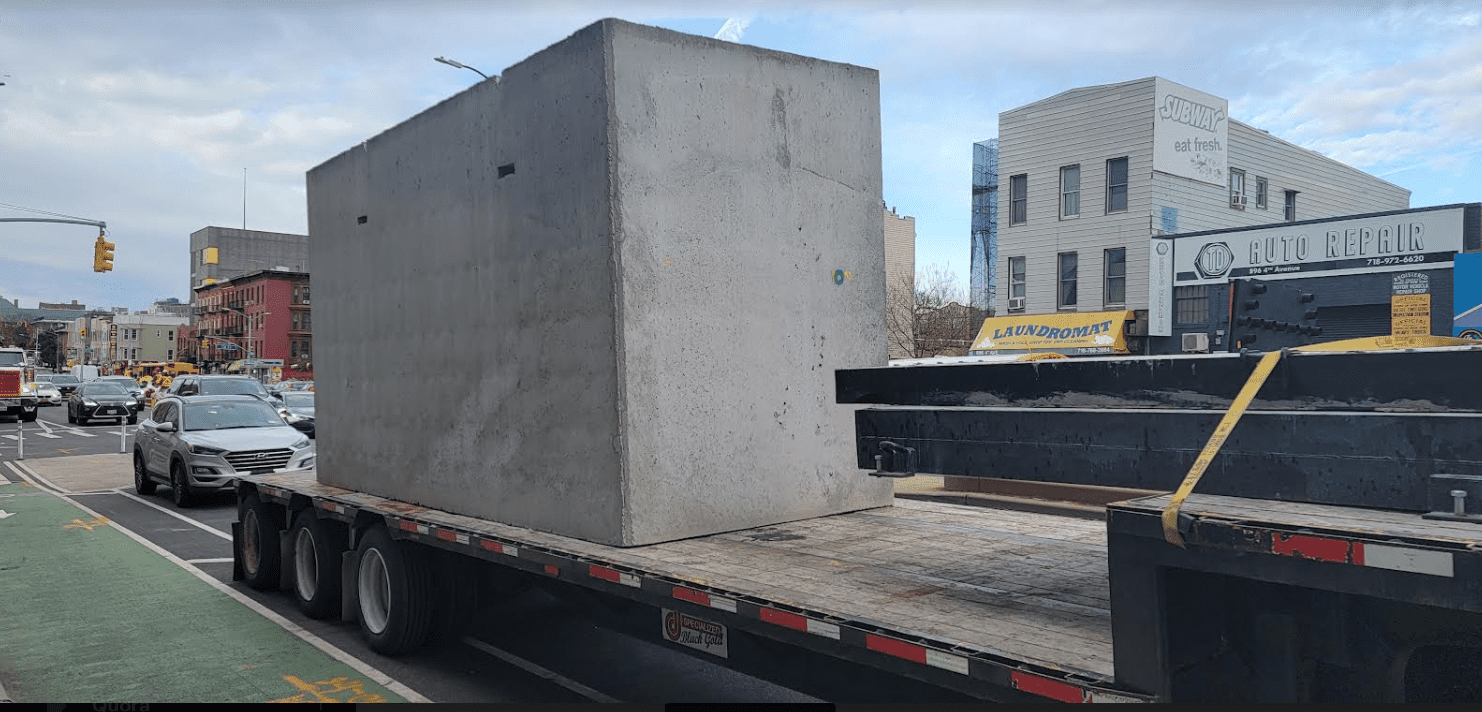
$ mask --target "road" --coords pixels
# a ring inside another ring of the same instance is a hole
[[[139,496],[133,489],[128,457],[133,426],[101,422],[84,426],[66,425],[66,407],[43,407],[36,423],[0,422],[0,474],[13,481],[27,480],[62,495],[148,540],[151,544],[249,597],[254,601],[434,702],[459,703],[490,702],[790,702],[818,700],[651,643],[598,628],[565,610],[559,602],[537,591],[519,594],[486,614],[511,624],[491,627],[502,632],[481,640],[465,639],[397,659],[382,657],[362,644],[357,624],[314,620],[303,616],[286,593],[261,593],[232,580],[230,527],[237,517],[232,494],[205,496],[189,509],[176,508],[163,487],[153,496]],[[34,476],[41,472],[68,472],[54,480]],[[59,467],[63,462],[86,467]]]

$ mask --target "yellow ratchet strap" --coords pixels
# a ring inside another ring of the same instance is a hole
[[[1164,536],[1166,542],[1185,549],[1185,542],[1177,529],[1179,509],[1216,455],[1274,368],[1283,353],[1279,350],[1267,352],[1263,355],[1246,383],[1234,400],[1231,407],[1225,414],[1199,456],[1163,511],[1161,518]]]

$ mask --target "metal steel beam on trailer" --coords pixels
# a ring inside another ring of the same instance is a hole
[[[1260,353],[1143,357],[1115,357],[996,363],[969,363],[838,370],[836,374],[836,395],[838,403],[916,406],[996,406],[1114,408],[1135,407],[1213,409],[1227,408],[1253,371]],[[1442,412],[1482,412],[1482,382],[1472,376],[1482,371],[1481,345],[1419,351],[1291,352],[1283,359],[1250,406],[1251,410],[1422,410]]]

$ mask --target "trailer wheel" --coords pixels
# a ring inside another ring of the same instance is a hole
[[[395,656],[416,649],[426,641],[433,621],[433,598],[430,584],[433,578],[428,562],[406,543],[393,541],[384,529],[377,527],[366,532],[357,549],[358,568],[357,583],[360,628],[371,648],[384,655]]]
[[[291,535],[294,549],[294,593],[299,609],[309,617],[319,619],[339,616],[341,601],[341,554],[347,549],[347,534],[344,528],[334,523],[317,518],[312,510],[305,510],[297,516]]]
[[[277,588],[279,581],[280,555],[278,543],[279,533],[282,529],[282,516],[278,509],[263,502],[257,493],[253,491],[242,500],[239,509],[239,520],[241,524],[241,539],[240,544],[243,574],[248,585],[257,590],[271,590]]]
[[[28,410],[23,410],[18,420],[21,422],[36,422],[38,415],[38,406],[31,406]]]

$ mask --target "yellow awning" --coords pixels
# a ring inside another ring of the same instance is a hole
[[[1050,352],[1072,355],[1085,354],[1129,354],[1125,336],[1125,323],[1135,318],[1134,311],[1127,311],[1004,316],[986,319],[970,351],[972,355],[989,354]]]

